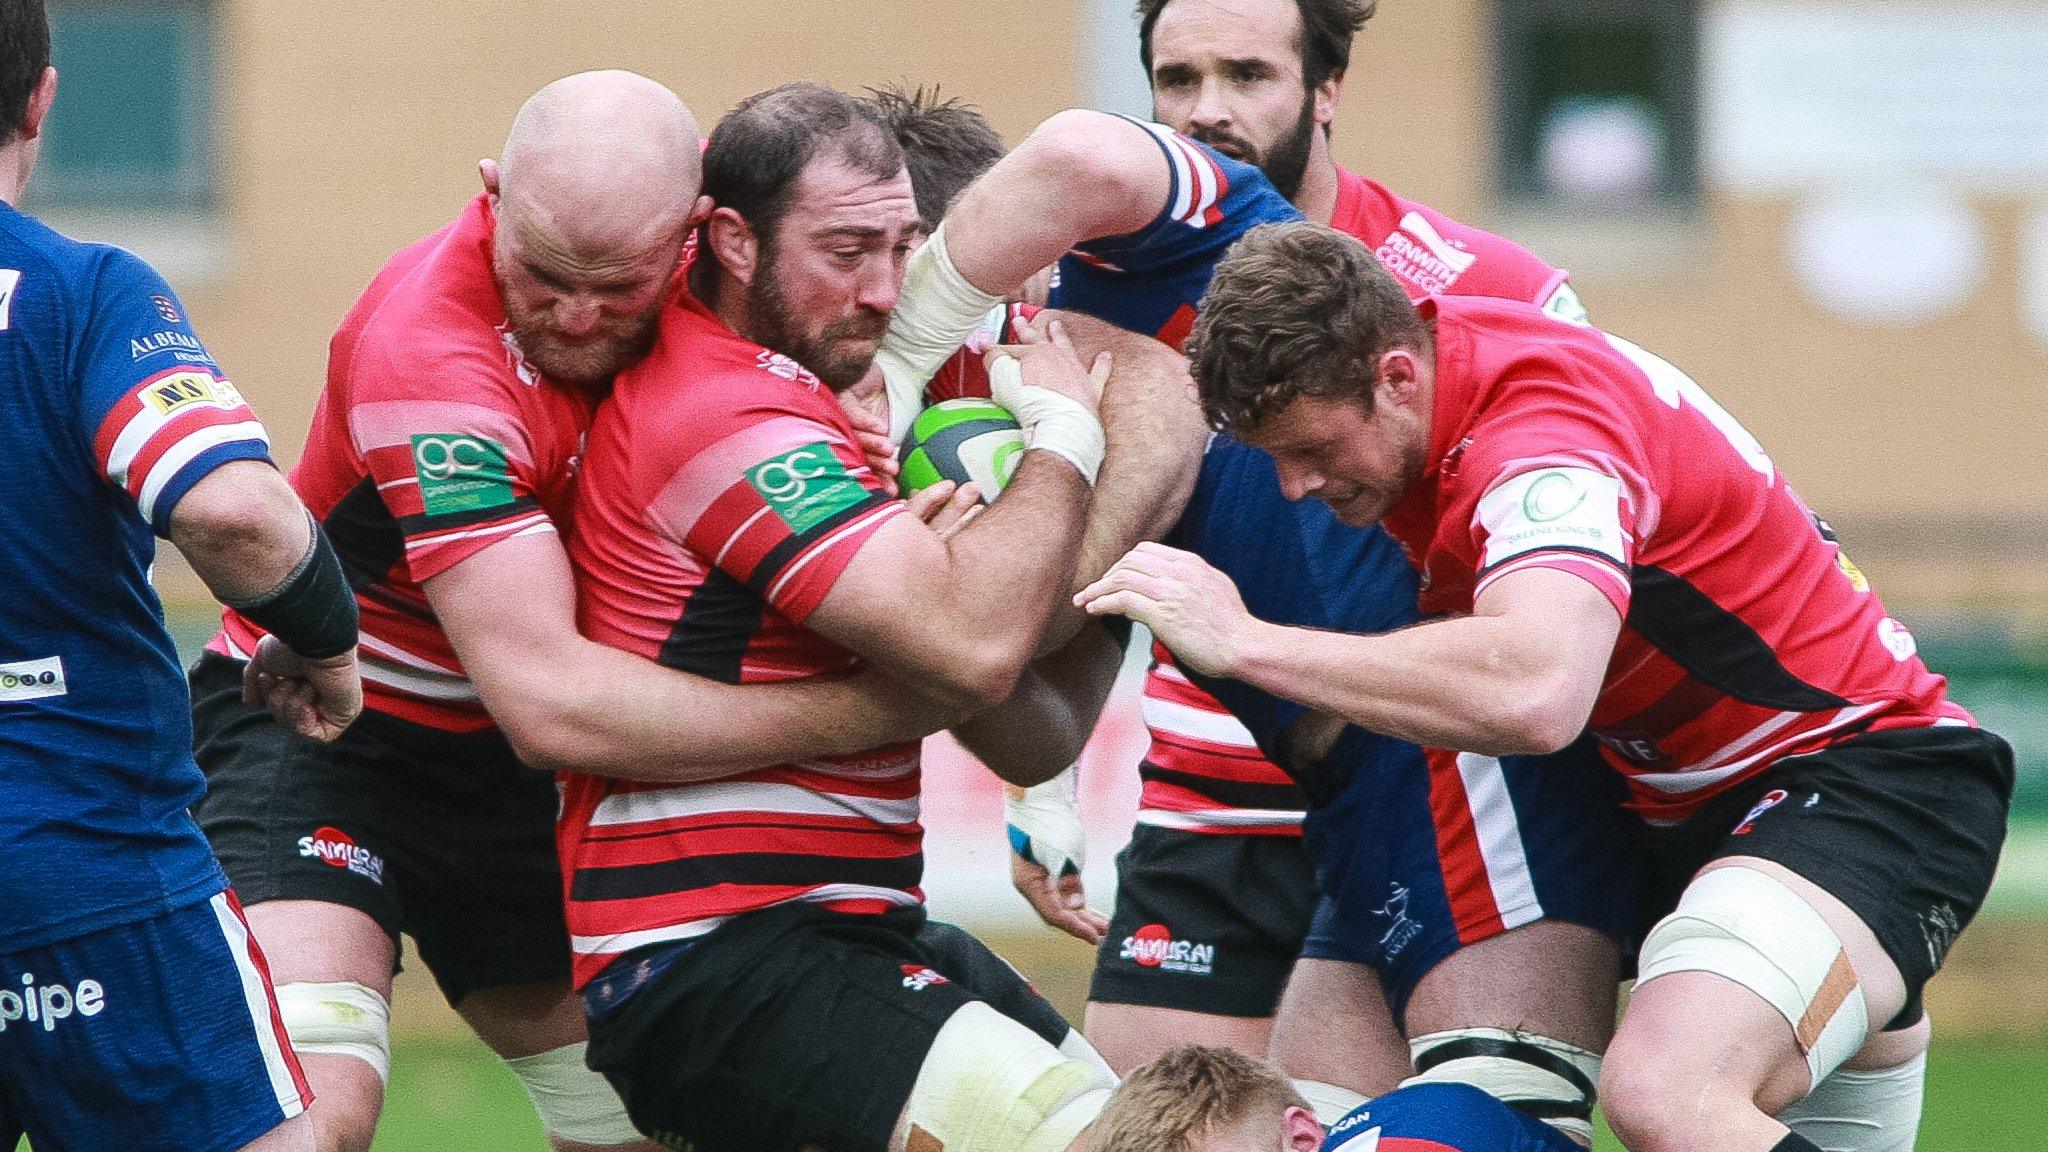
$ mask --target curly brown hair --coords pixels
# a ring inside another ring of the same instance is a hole
[[[1214,428],[1241,433],[1252,430],[1299,398],[1351,398],[1373,407],[1374,366],[1382,353],[1398,346],[1433,352],[1432,334],[1399,284],[1356,238],[1321,225],[1297,221],[1262,225],[1234,243],[1216,269],[1186,348],[1205,414]]]

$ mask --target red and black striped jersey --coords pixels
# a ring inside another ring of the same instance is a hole
[[[1830,530],[1804,506],[1758,442],[1679,368],[1618,337],[1553,320],[1530,307],[1474,298],[1431,297],[1420,305],[1438,331],[1434,427],[1423,477],[1384,522],[1421,568],[1423,613],[1467,613],[1493,580],[1537,566],[1580,576],[1607,597],[1625,621],[1589,724],[1611,762],[1631,780],[1637,808],[1652,819],[1681,819],[1708,799],[1789,756],[1812,752],[1857,732],[1972,722],[1917,656],[1913,639],[1843,555]]]
[[[393,256],[347,314],[330,344],[328,375],[292,484],[323,524],[357,593],[361,614],[360,656],[367,707],[425,726],[456,732],[480,732],[493,726],[419,585],[506,538],[556,530],[570,512],[576,462],[594,405],[585,393],[549,382],[526,364],[510,331],[490,266],[494,220],[487,196],[479,195],[456,221]],[[209,648],[246,659],[262,632],[230,609]]]
[[[686,291],[663,312],[659,336],[647,359],[619,376],[591,431],[570,552],[578,573],[580,626],[588,638],[725,683],[763,683],[849,675],[861,666],[854,654],[803,626],[855,555],[884,522],[906,510],[867,467],[838,401],[796,362],[736,335]],[[579,987],[631,948],[702,935],[732,915],[800,899],[858,913],[922,901],[919,746],[907,743],[853,756],[774,766],[706,783],[662,786],[567,773],[558,836],[567,887],[567,911]]]

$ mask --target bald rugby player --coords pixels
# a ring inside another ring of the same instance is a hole
[[[638,1140],[614,1093],[583,1065],[583,1015],[568,986],[569,952],[552,831],[557,802],[551,771],[566,768],[639,778],[859,750],[906,734],[877,678],[737,688],[663,668],[578,636],[573,584],[561,537],[585,431],[614,374],[646,353],[674,279],[700,186],[699,132],[690,111],[665,87],[627,72],[590,72],[548,84],[519,111],[499,160],[479,164],[483,189],[452,223],[394,256],[345,318],[330,348],[329,377],[293,484],[332,537],[360,606],[367,710],[343,739],[324,747],[291,734],[239,699],[240,669],[263,631],[232,610],[192,676],[198,758],[210,782],[197,814],[270,951],[282,1012],[319,1098],[312,1111],[323,1149],[368,1148],[388,1075],[388,1002],[401,932],[408,933],[448,1001],[523,1082],[556,1148],[610,1147]],[[686,720],[717,714],[717,727]]]

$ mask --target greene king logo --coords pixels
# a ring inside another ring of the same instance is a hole
[[[1139,928],[1121,943],[1120,957],[1134,962],[1144,968],[1194,975],[1208,975],[1212,972],[1216,951],[1215,945],[1174,939],[1170,930],[1164,924],[1154,923]]]
[[[840,513],[867,501],[869,493],[848,471],[828,444],[819,442],[798,447],[755,466],[746,473],[750,484],[795,534],[806,533]]]
[[[1577,485],[1569,474],[1561,471],[1553,471],[1541,475],[1531,482],[1523,497],[1523,516],[1532,523],[1545,523],[1559,519],[1575,510],[1587,500],[1588,493]]]
[[[385,865],[381,857],[357,845],[346,832],[330,826],[322,826],[311,835],[298,839],[298,852],[300,856],[316,859],[332,867],[345,869],[381,885]]]

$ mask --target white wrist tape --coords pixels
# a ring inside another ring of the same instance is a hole
[[[1002,298],[977,289],[957,271],[946,250],[946,229],[943,221],[909,262],[890,325],[875,361],[885,380],[890,401],[893,436],[899,440],[921,407],[924,384],[961,346]]]
[[[545,1132],[556,1137],[585,1145],[612,1146],[635,1143],[643,1139],[628,1117],[623,1101],[602,1075],[586,1067],[587,1042],[578,1042],[524,1057],[508,1058],[504,1061],[529,1095]]]
[[[1078,811],[1077,768],[1071,766],[1048,782],[1027,789],[1005,788],[1005,815],[1011,847],[1017,854],[1045,868],[1054,879],[1071,872],[1079,873],[1085,864],[1085,838]]]
[[[999,356],[988,365],[992,398],[1015,415],[1026,436],[1028,448],[1052,452],[1071,462],[1092,487],[1095,482],[1106,447],[1105,435],[1097,417],[1082,404],[1060,393],[1023,383],[1019,362],[1011,356]]]

